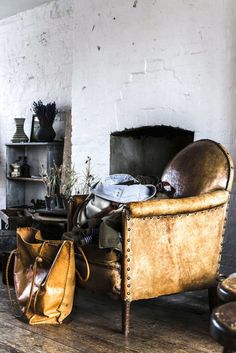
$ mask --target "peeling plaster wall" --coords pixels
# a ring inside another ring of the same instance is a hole
[[[168,0],[128,0],[122,1],[108,0],[75,1],[74,16],[75,23],[74,30],[74,62],[72,95],[73,111],[73,149],[75,165],[80,169],[87,154],[91,155],[96,173],[103,175],[109,172],[109,133],[113,131],[146,125],[163,124],[177,126],[195,131],[195,139],[207,137],[215,139],[223,143],[235,154],[235,98],[236,48],[234,44],[236,36],[236,5],[234,0],[180,0],[176,1]]]
[[[57,130],[64,119],[64,111],[71,109],[71,83],[73,55],[72,50],[73,13],[71,0],[60,0],[51,2],[0,21],[0,137],[0,143],[1,147],[0,154],[0,178],[1,182],[0,189],[0,208],[5,208],[5,148],[4,144],[10,141],[15,131],[14,117],[25,117],[25,131],[29,137],[30,133],[32,114],[32,102],[40,99],[46,103],[55,100],[60,113],[55,124]]]
[[[73,161],[78,171],[83,169],[86,156],[91,156],[93,169],[96,175],[101,176],[109,173],[109,137],[111,132],[139,126],[163,124],[189,129],[195,131],[195,139],[210,138],[223,143],[235,157],[236,156],[235,119],[236,101],[235,97],[236,51],[236,0],[180,0],[176,1],[168,0],[82,0],[74,2],[74,62],[72,92],[73,146]],[[235,193],[233,193],[230,211],[230,230],[227,235],[229,244],[228,255],[228,263],[235,256],[229,248],[234,249],[236,244],[231,247],[235,230]]]

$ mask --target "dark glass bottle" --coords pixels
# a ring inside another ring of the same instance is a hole
[[[27,162],[27,157],[25,156],[23,160],[23,162],[21,166],[21,177],[30,178],[30,167]]]

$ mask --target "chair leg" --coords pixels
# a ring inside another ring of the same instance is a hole
[[[215,307],[219,305],[219,300],[217,294],[217,286],[209,288],[208,289],[208,295],[209,309],[211,313],[212,311]]]
[[[126,338],[129,334],[130,324],[130,306],[131,302],[129,301],[122,300],[122,332],[125,336]]]
[[[222,353],[232,353],[234,352],[230,349],[225,347],[224,348]]]

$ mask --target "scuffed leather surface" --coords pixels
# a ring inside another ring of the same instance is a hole
[[[223,204],[228,201],[229,196],[229,192],[222,190],[218,190],[197,196],[185,198],[173,199],[156,199],[144,202],[130,203],[128,206],[130,213],[131,217],[142,217],[158,215],[170,215],[180,213],[186,213],[199,211],[215,207]]]
[[[103,260],[103,263],[97,263],[89,262],[90,270],[90,279],[86,282],[81,281],[77,276],[77,282],[79,287],[85,288],[95,293],[103,294],[105,293],[116,298],[120,298],[121,288],[121,267],[120,263],[116,262],[109,262],[105,263]],[[86,269],[85,264],[82,258],[79,255],[76,259],[76,266],[82,276],[86,276]]]
[[[124,286],[123,295],[125,300],[135,300],[156,297],[163,295],[204,288],[214,285],[217,272],[219,255],[221,247],[222,235],[227,204],[216,208],[189,214],[148,218],[132,218],[127,222],[126,227],[124,243],[125,250],[124,255]]]
[[[221,145],[210,140],[199,140],[187,146],[175,156],[163,172],[162,180],[170,183],[176,190],[174,197],[187,197],[202,194],[217,189],[226,189],[230,190],[232,185],[232,179],[229,178],[230,171],[230,167],[233,167],[233,163],[231,157]]]
[[[102,249],[98,248],[98,246],[94,244],[91,244],[83,246],[83,250],[88,260],[94,263],[108,263],[115,262],[119,261],[119,257],[117,252],[115,250],[109,249]]]
[[[15,258],[14,273],[15,290],[17,299],[22,312],[24,312],[28,301],[33,275],[33,266],[38,255],[42,258],[42,262],[37,263],[37,269],[34,284],[32,301],[28,311],[25,315],[30,324],[59,324],[69,315],[72,309],[75,285],[75,270],[74,249],[72,241],[45,241],[42,250],[40,250],[43,241],[40,232],[31,228],[17,228],[17,254]]]

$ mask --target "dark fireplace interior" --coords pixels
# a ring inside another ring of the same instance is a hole
[[[182,149],[194,140],[194,132],[170,126],[161,125],[159,126],[152,126],[127,129],[112,133],[110,139],[110,174],[121,173],[126,173],[134,176],[141,175],[161,177],[163,171],[169,161]]]

